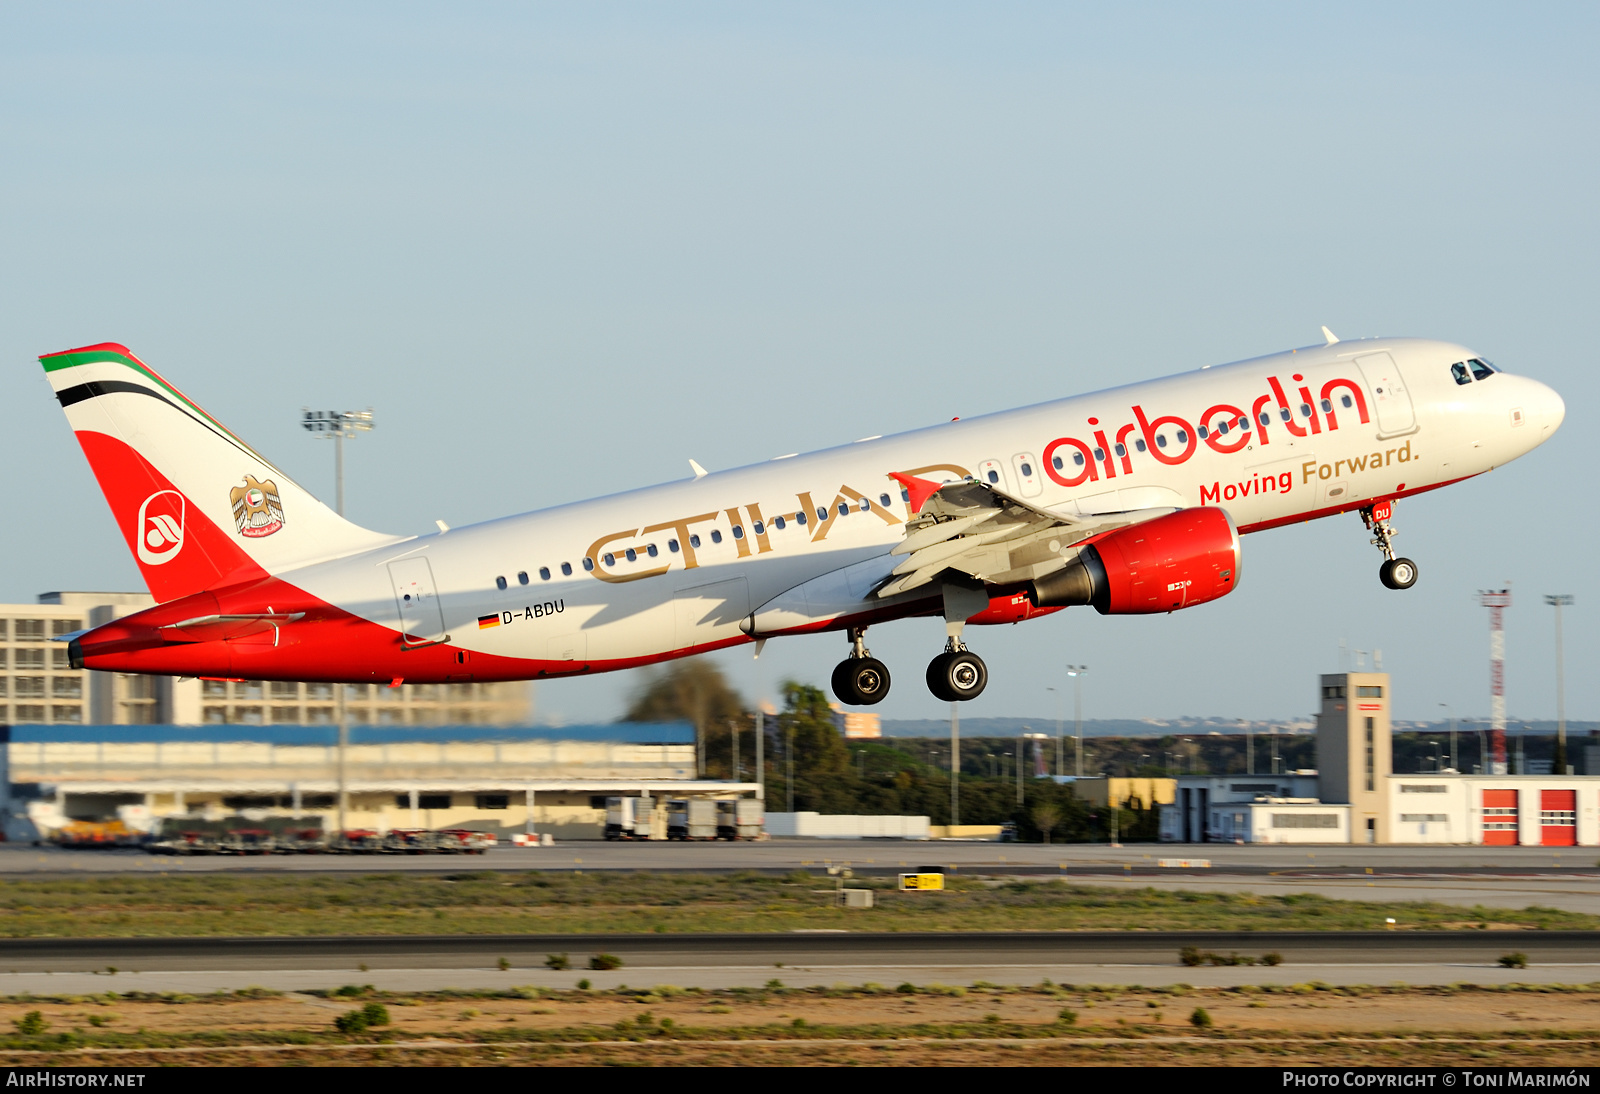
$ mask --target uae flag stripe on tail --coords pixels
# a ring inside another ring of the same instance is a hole
[[[500,625],[501,620],[499,614],[495,613],[478,617],[478,625],[481,630]]]

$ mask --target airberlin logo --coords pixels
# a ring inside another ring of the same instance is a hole
[[[160,565],[169,561],[180,552],[185,538],[185,498],[175,490],[161,490],[147,497],[139,508],[136,550],[139,560],[148,565]]]

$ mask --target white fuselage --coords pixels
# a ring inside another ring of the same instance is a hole
[[[908,507],[890,471],[939,481],[973,477],[1034,505],[1070,516],[1161,507],[1222,506],[1246,532],[1405,496],[1491,470],[1549,439],[1565,414],[1559,396],[1535,380],[1502,373],[1463,384],[1452,378],[1451,365],[1476,357],[1462,346],[1425,340],[1384,339],[1312,347],[935,426],[425,536],[277,575],[341,608],[413,636],[488,654],[592,668],[622,667],[748,639],[752,613],[787,591],[855,563],[885,555],[903,538]],[[820,605],[815,622],[825,626],[842,618],[835,607]]]

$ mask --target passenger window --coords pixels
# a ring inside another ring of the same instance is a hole
[[[1124,444],[1118,443],[1115,447],[1115,453],[1120,458],[1126,457],[1127,453],[1127,450]]]
[[[1030,464],[1025,462],[1020,465],[1021,474],[1025,477],[1032,477],[1033,471]]]
[[[783,530],[786,526],[786,519],[781,515],[773,519],[773,527],[777,530]]]
[[[541,579],[546,581],[551,580],[552,575],[550,569],[547,567],[540,567],[539,574]]]
[[[889,494],[885,493],[880,495],[880,505],[887,509],[891,504],[891,499]],[[1024,473],[1031,475],[1031,471],[1027,469],[1025,464]]]
[[[987,478],[991,484],[997,484],[999,481],[999,476],[997,471],[991,469],[987,473]]]
[[[679,553],[680,549],[679,541],[674,538],[668,540],[668,548],[671,553]]]
[[[722,540],[722,535],[719,529],[713,529],[710,534],[710,537],[713,544],[719,544]]]
[[[1341,402],[1342,406],[1348,409],[1353,406],[1353,399],[1351,395],[1346,394],[1342,397]]]
[[[595,567],[593,559],[585,555],[582,561],[584,569],[587,571],[593,571]]]
[[[838,512],[840,516],[848,515],[849,507],[847,502],[840,502],[838,505]]]
[[[1280,409],[1280,416],[1282,421],[1287,422],[1291,420],[1291,411],[1286,407]]]
[[[1167,440],[1165,434],[1158,434],[1156,437],[1156,443],[1158,448],[1165,448],[1167,445]]]
[[[607,553],[603,555],[603,562],[607,567],[611,567],[615,565],[615,556],[611,553]]]
[[[870,512],[871,506],[870,500],[863,496],[859,501],[859,507],[861,512]]]
[[[1218,423],[1217,430],[1218,435],[1226,435],[1229,429],[1229,422],[1225,420]]]
[[[765,524],[760,520],[753,522],[753,529],[756,535],[762,535],[765,531]]]
[[[1206,439],[1209,434],[1208,428],[1204,425],[1198,427],[1197,432],[1200,439]]]
[[[635,548],[627,548],[625,554],[626,558],[628,562],[636,562],[638,557]]]
[[[499,590],[506,590],[508,583],[504,576],[497,576],[495,580],[496,586]]]
[[[1268,412],[1262,411],[1259,415],[1260,424],[1264,426],[1270,424],[1270,416]]]
[[[1105,457],[1104,450],[1097,447],[1093,450],[1093,455],[1096,461],[1104,461]]]
[[[1186,430],[1179,429],[1176,434],[1178,443],[1187,445],[1189,439]]]
[[[1136,439],[1135,447],[1137,451],[1142,453],[1147,451],[1147,445],[1143,439]]]
[[[1052,460],[1053,465],[1057,471],[1064,469],[1064,462],[1060,456],[1054,456]]]
[[[808,523],[807,514],[803,511],[797,511],[795,518],[797,525],[804,527]]]
[[[744,537],[742,526],[735,524],[732,528],[732,535],[735,540],[742,540]]]
[[[561,565],[561,570],[564,576],[571,576],[572,572],[572,565],[568,562],[563,562]]]
[[[1073,456],[1074,464],[1081,467],[1085,462],[1085,457],[1081,451],[1075,450]]]
[[[817,519],[819,523],[824,522],[828,519],[828,513],[826,509],[819,507],[816,512]]]
[[[519,584],[524,585],[529,584],[529,577],[528,572],[524,571],[517,574]]]
[[[1303,417],[1309,418],[1312,413],[1312,408],[1309,404],[1303,403],[1300,406],[1300,410]]]
[[[1331,413],[1333,410],[1333,406],[1330,400],[1326,399],[1322,399],[1320,404],[1324,413]]]
[[[700,548],[701,544],[701,537],[697,534],[691,534],[690,539],[690,544],[691,548],[696,549]]]
[[[1471,367],[1472,374],[1476,380],[1482,380],[1486,379],[1493,374],[1493,370],[1483,361],[1476,359],[1471,359],[1468,363]]]
[[[1241,416],[1238,420],[1238,428],[1242,431],[1249,431],[1250,427],[1250,419],[1246,416]]]

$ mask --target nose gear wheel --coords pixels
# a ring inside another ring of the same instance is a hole
[[[1393,502],[1378,502],[1359,511],[1365,525],[1374,534],[1371,544],[1379,548],[1386,560],[1380,567],[1379,575],[1381,583],[1389,589],[1400,590],[1408,589],[1414,585],[1418,577],[1418,568],[1416,563],[1410,559],[1396,556],[1392,546],[1392,539],[1398,534],[1388,519],[1392,509]]]

